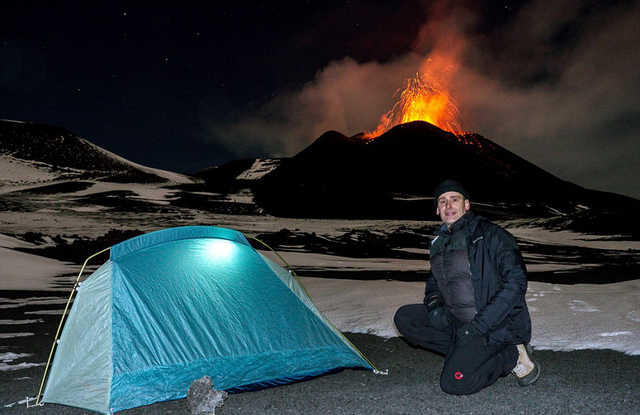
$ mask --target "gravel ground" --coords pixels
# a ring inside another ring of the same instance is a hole
[[[533,387],[520,388],[512,376],[500,379],[496,384],[474,395],[461,397],[448,395],[440,390],[438,380],[443,358],[437,355],[410,347],[403,339],[395,338],[387,340],[375,336],[360,334],[347,334],[350,339],[378,369],[390,371],[387,376],[377,375],[367,371],[349,370],[303,382],[255,392],[248,392],[229,395],[223,406],[216,409],[216,414],[368,414],[536,414],[640,414],[640,356],[631,356],[609,350],[588,350],[567,352],[535,351],[535,356],[542,366],[542,377]],[[36,394],[40,384],[43,370],[41,366],[11,371],[0,371],[0,412],[7,415],[24,414],[88,414],[88,411],[52,404],[29,408],[19,401]],[[48,321],[55,322],[55,317],[38,326],[46,328],[42,335],[29,338],[3,338],[0,352],[15,349],[34,354],[28,361],[46,361],[51,334],[56,328]],[[124,414],[191,414],[184,399],[118,412]]]

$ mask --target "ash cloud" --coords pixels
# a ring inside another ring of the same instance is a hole
[[[422,70],[437,71],[452,88],[462,115],[461,124],[465,129],[479,133],[565,180],[590,188],[615,192],[640,198],[640,116],[640,41],[640,1],[537,0],[521,3],[518,9],[487,26],[486,16],[471,2],[459,1],[439,2],[415,40],[411,51],[382,62],[373,61],[360,63],[348,57],[333,61],[317,72],[316,77],[298,90],[283,93],[231,122],[221,123],[208,119],[206,130],[240,155],[291,156],[306,147],[324,132],[334,130],[350,135],[375,129],[381,116],[391,108],[397,99],[394,95],[407,78]]]
[[[348,57],[338,61],[334,61],[317,73],[315,79],[307,83],[299,90],[282,93],[269,102],[229,123],[217,124],[214,119],[207,122],[207,128],[240,155],[267,154],[272,157],[291,156],[305,148],[326,131],[335,130],[350,136],[363,131],[367,128],[374,129],[381,115],[393,106],[393,95],[406,78],[414,74],[424,58],[415,54],[408,54],[385,64],[375,62],[359,63]]]
[[[475,62],[460,69],[460,80],[465,86],[465,93],[460,96],[460,105],[472,121],[474,130],[562,178],[589,188],[616,192],[640,198],[640,116],[640,71],[640,43],[639,2],[617,2],[595,5],[591,1],[539,1],[526,4],[497,41],[497,48],[475,48]],[[488,53],[478,56],[479,52],[488,49]]]

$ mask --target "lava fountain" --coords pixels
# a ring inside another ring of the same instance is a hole
[[[407,79],[403,89],[395,92],[400,92],[399,99],[392,109],[381,117],[378,127],[372,132],[362,135],[367,139],[376,138],[397,125],[414,121],[426,121],[442,129],[460,135],[461,128],[458,122],[459,113],[453,97],[447,89],[439,85],[431,75],[417,73],[414,77]]]

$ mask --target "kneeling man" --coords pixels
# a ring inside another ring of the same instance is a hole
[[[531,358],[531,321],[525,298],[527,287],[527,274],[523,259],[514,237],[501,227],[471,212],[469,195],[460,183],[446,179],[435,191],[436,212],[444,222],[430,246],[430,259],[431,273],[427,280],[424,303],[405,305],[398,310],[394,318],[397,329],[411,344],[446,355],[439,384],[445,392],[458,395],[473,394],[492,384],[499,378],[512,373],[517,377],[519,386],[529,386],[536,382],[540,374],[540,366]]]

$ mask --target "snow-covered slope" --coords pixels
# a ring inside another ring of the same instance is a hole
[[[274,170],[280,165],[280,159],[256,159],[249,169],[245,170],[236,177],[236,180],[258,180]]]
[[[134,183],[149,183],[178,184],[193,183],[194,179],[188,176],[147,167],[134,163],[104,149],[59,127],[4,120],[0,120],[0,173],[3,173],[0,182],[1,187],[39,185],[60,181],[77,179]]]

